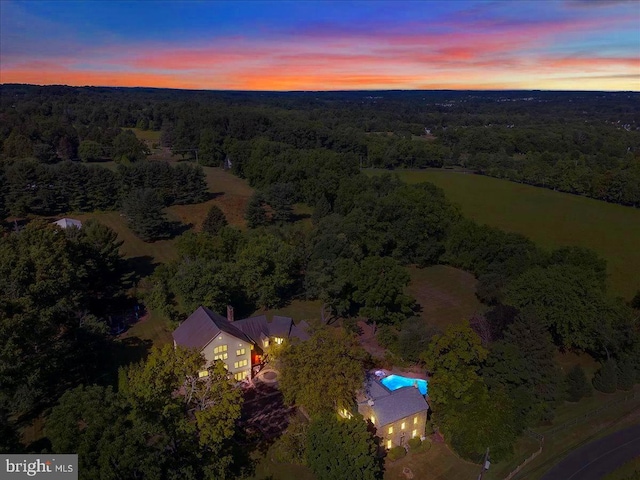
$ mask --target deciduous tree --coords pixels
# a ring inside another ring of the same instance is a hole
[[[359,414],[348,420],[338,419],[337,415],[328,413],[314,420],[309,427],[307,446],[307,464],[319,480],[343,480],[347,478],[357,480],[378,480],[382,478],[383,471],[381,459],[377,458],[377,447],[372,434],[367,428],[367,424]]]

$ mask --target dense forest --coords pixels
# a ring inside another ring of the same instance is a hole
[[[326,149],[340,154],[352,153],[352,162],[359,166],[389,168],[463,167],[479,173],[632,206],[640,205],[640,167],[637,160],[640,147],[640,97],[637,93],[504,91],[496,92],[432,91],[267,93],[184,91],[140,89],[47,87],[2,85],[0,103],[0,142],[4,158],[36,158],[41,164],[80,159],[85,162],[107,157],[126,162],[144,157],[144,146],[137,144],[132,133],[120,129],[133,127],[161,131],[163,143],[182,155],[192,155],[196,149],[203,165],[217,165],[229,156],[237,173],[244,175],[243,161],[252,141],[259,139],[289,146],[298,150]]]
[[[387,92],[299,93],[188,92],[145,89],[46,87],[3,85],[1,89],[1,217],[31,218],[23,229],[8,224],[0,241],[0,331],[5,343],[0,353],[0,452],[34,447],[19,444],[17,429],[35,415],[46,413],[48,443],[36,446],[54,452],[78,451],[87,478],[235,478],[252,471],[244,446],[252,444],[238,426],[240,397],[217,365],[211,366],[207,382],[196,382],[202,357],[186,351],[155,347],[144,360],[110,334],[109,315],[138,300],[176,325],[201,304],[221,312],[231,303],[241,315],[303,299],[320,300],[318,329],[307,343],[285,346],[280,354],[284,400],[304,408],[312,418],[308,426],[293,422],[280,440],[286,462],[307,464],[319,479],[345,477],[326,475],[328,458],[346,452],[340,469],[364,464],[362,478],[374,480],[382,475],[373,441],[363,422],[335,422],[336,399],[352,404],[365,367],[376,362],[357,345],[358,319],[375,326],[378,341],[389,353],[387,360],[428,370],[432,423],[460,456],[479,462],[488,446],[496,462],[509,457],[523,430],[553,420],[555,408],[564,400],[578,401],[594,388],[604,392],[632,389],[640,380],[640,291],[630,303],[606,291],[606,262],[587,249],[572,246],[547,251],[523,236],[469,221],[433,184],[406,185],[391,174],[369,178],[361,173],[361,167],[412,168],[455,166],[526,182],[590,196],[629,205],[640,206],[640,95],[621,93],[491,92]],[[247,230],[228,225],[223,213],[213,206],[199,232],[187,231],[176,240],[177,256],[143,279],[121,255],[115,232],[95,221],[64,232],[39,218],[74,211],[120,210],[140,239],[151,241],[173,235],[162,211],[168,205],[204,202],[208,195],[202,167],[224,164],[256,189],[244,213]],[[406,292],[409,265],[424,266],[447,264],[474,274],[485,312],[442,331],[418,318],[419,306]],[[161,143],[186,160],[168,163],[146,160],[148,148],[129,128],[161,131]],[[563,373],[553,356],[558,351],[587,354],[601,364],[591,383],[580,368]],[[330,377],[332,370],[344,372],[345,381],[329,394],[316,388],[314,374]],[[294,213],[295,203],[311,207],[311,226],[303,227]],[[324,358],[311,373],[297,368],[309,358]],[[330,439],[348,435],[362,441],[338,446]]]

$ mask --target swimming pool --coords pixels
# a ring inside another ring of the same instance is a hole
[[[403,387],[412,386],[417,382],[418,388],[422,395],[426,395],[428,390],[428,385],[426,380],[405,377],[398,375],[390,375],[379,381],[385,386],[385,387],[392,391]]]

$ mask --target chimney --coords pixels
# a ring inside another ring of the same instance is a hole
[[[234,309],[232,306],[228,305],[227,306],[227,319],[229,322],[233,322],[234,320]]]

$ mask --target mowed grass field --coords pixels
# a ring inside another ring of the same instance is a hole
[[[630,299],[640,287],[640,210],[583,197],[484,176],[440,170],[395,170],[396,174],[407,183],[431,182],[442,188],[451,201],[461,206],[464,215],[480,223],[492,225],[508,231],[524,234],[543,247],[549,249],[569,245],[576,245],[590,248],[607,260],[609,292]],[[366,174],[375,175],[389,172],[380,170],[368,170]]]
[[[422,308],[420,314],[426,323],[444,330],[449,326],[471,318],[474,313],[482,313],[485,309],[476,297],[475,292],[477,281],[472,274],[446,265],[436,265],[425,268],[408,267],[411,280],[405,292],[418,302]]]

